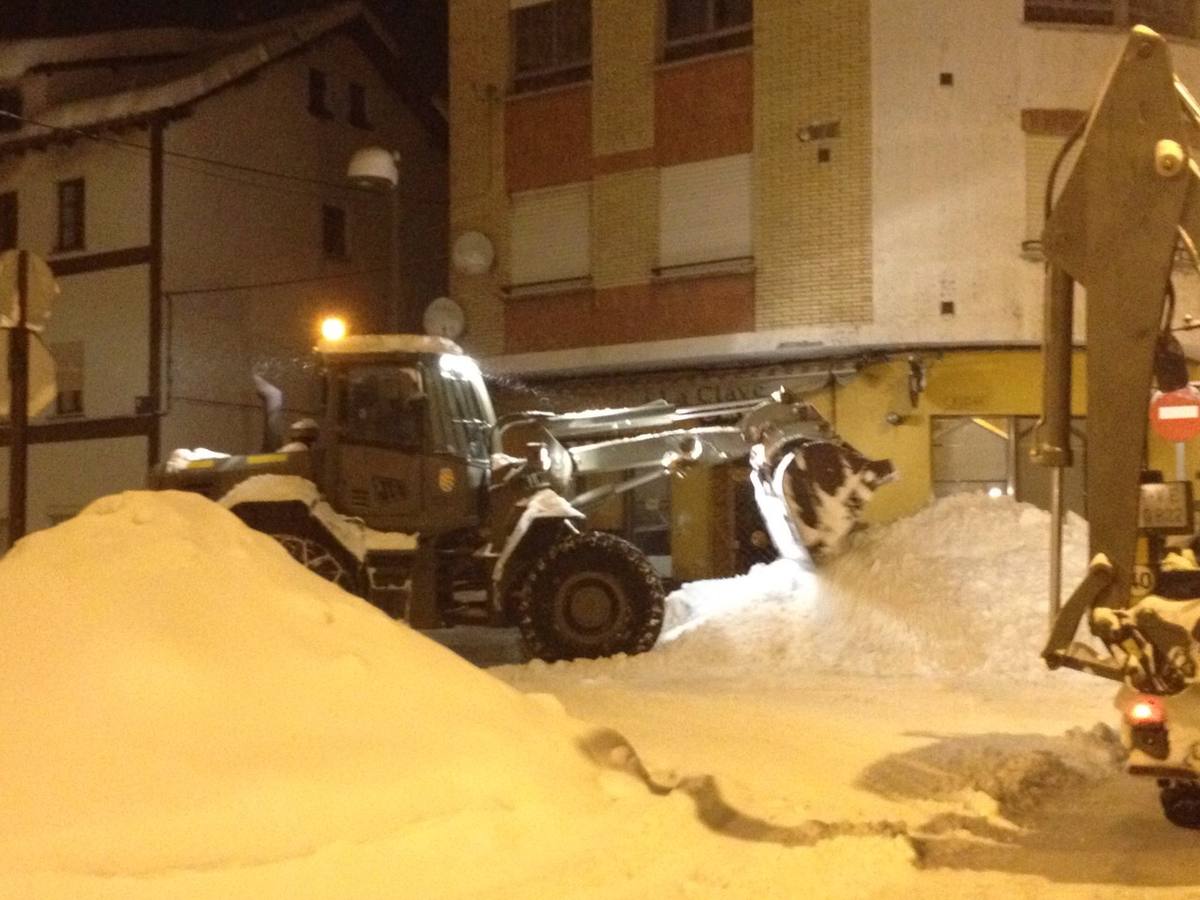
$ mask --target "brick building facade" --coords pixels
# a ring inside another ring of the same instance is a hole
[[[1131,25],[1139,20],[1169,35],[1182,80],[1200,85],[1195,1],[1059,0],[921,0],[455,0],[450,5],[451,241],[469,231],[488,236],[496,261],[486,272],[450,271],[450,288],[467,315],[463,342],[496,372],[518,376],[561,404],[639,402],[649,383],[686,383],[696,396],[756,396],[764,384],[813,385],[813,362],[858,359],[856,380],[829,379],[819,398],[846,437],[870,454],[895,459],[905,482],[880,493],[872,514],[884,518],[911,512],[939,493],[960,489],[998,490],[1037,501],[1035,482],[1015,450],[1038,411],[1042,288],[1041,201],[1049,165],[1068,131],[1089,108]],[[1199,313],[1195,275],[1180,272],[1181,309]],[[925,393],[909,395],[909,356],[925,371]]]

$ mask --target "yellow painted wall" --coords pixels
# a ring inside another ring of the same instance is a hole
[[[832,422],[840,435],[871,458],[891,458],[900,476],[879,491],[867,507],[867,521],[884,522],[913,514],[932,498],[931,453],[931,418],[935,416],[962,416],[1039,415],[1041,411],[1041,356],[1037,350],[1023,351],[961,351],[926,360],[927,386],[914,409],[908,393],[909,366],[903,359],[865,368],[851,383],[837,390],[836,404],[828,393],[813,398],[814,405]],[[1073,414],[1083,415],[1086,388],[1084,356],[1077,353],[1074,366]],[[899,425],[890,425],[886,419],[890,412],[904,417]]]
[[[932,498],[930,418],[939,415],[1039,415],[1042,410],[1042,354],[1032,349],[948,353],[940,358],[926,358],[926,387],[914,408],[908,398],[908,363],[902,359],[867,368],[836,394],[836,412],[828,394],[814,398],[814,404],[846,440],[871,457],[892,459],[900,478],[880,489],[865,511],[868,522],[889,522],[917,511]],[[1085,354],[1075,353],[1071,413],[1084,416],[1086,389]],[[888,412],[903,416],[899,425],[888,425]]]

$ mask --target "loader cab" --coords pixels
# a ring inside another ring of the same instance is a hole
[[[477,365],[450,343],[431,338],[400,336],[365,336],[320,347],[326,363],[326,421],[322,441],[323,488],[339,512],[363,519],[368,526],[380,530],[433,534],[477,525],[488,481],[494,413]]]

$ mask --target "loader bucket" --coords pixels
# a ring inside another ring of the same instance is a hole
[[[751,478],[755,487],[755,496],[771,537],[781,555],[788,558],[818,558],[837,551],[847,537],[859,524],[866,502],[877,488],[891,480],[896,473],[890,460],[869,460],[852,448],[837,442],[801,439],[777,448],[771,459],[760,458],[752,468]]]

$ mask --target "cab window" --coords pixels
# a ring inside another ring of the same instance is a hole
[[[343,437],[352,440],[406,447],[420,444],[423,404],[416,402],[423,394],[421,374],[416,368],[398,368],[390,366],[364,366],[347,370],[338,378],[338,425]]]

